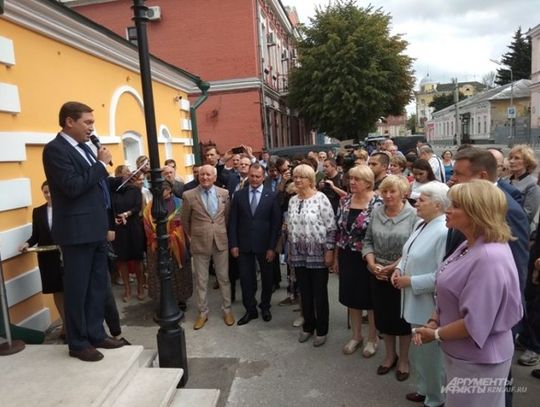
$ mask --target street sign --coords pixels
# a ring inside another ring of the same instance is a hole
[[[516,108],[515,106],[511,106],[507,108],[507,118],[511,119],[515,119],[516,117]]]

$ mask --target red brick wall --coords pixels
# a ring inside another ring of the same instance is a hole
[[[199,130],[199,139],[203,142],[214,141],[220,151],[224,152],[232,147],[244,144],[252,146],[254,152],[261,151],[263,146],[261,113],[260,108],[260,95],[258,90],[250,90],[248,91],[229,93],[211,94],[205,103],[203,103],[197,111],[197,122]],[[192,104],[197,98],[190,98]]]
[[[152,54],[166,61],[201,77],[205,80],[219,80],[258,76],[257,33],[255,6],[254,0],[148,0],[145,5],[150,6],[160,5],[162,13],[161,21],[148,22],[149,49]],[[127,26],[134,26],[131,0],[117,0],[119,1],[77,7],[75,10],[125,38]]]

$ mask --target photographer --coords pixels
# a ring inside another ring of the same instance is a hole
[[[337,164],[335,160],[331,159],[326,159],[323,164],[323,170],[325,177],[318,183],[318,190],[328,197],[335,214],[338,208],[340,198],[348,194],[342,189],[343,187],[342,178],[343,180],[343,174],[339,173],[337,169]]]

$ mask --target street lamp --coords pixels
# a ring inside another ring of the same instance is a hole
[[[510,132],[509,143],[512,147],[514,140],[514,126],[515,110],[513,104],[513,72],[510,66],[506,65],[499,61],[494,59],[490,59],[490,61],[498,65],[502,68],[510,71],[510,78],[511,84],[510,91],[511,89],[510,98],[510,107],[507,115],[510,120]]]
[[[179,308],[175,300],[172,289],[171,257],[169,249],[167,229],[167,212],[163,202],[162,191],[162,185],[163,179],[161,174],[154,105],[150,64],[146,26],[148,19],[147,15],[148,7],[144,4],[146,0],[133,0],[134,21],[136,26],[142,90],[149,156],[151,167],[151,179],[153,199],[152,204],[152,216],[155,223],[158,248],[158,273],[161,291],[159,308],[154,318],[160,327],[157,336],[157,344],[160,367],[171,368],[183,368],[183,376],[177,387],[183,387],[188,379],[187,355],[184,330],[179,323],[183,316],[183,312]]]

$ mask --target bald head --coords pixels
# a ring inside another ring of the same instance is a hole
[[[500,178],[505,174],[503,174],[504,164],[504,156],[503,154],[500,150],[491,148],[487,150],[493,155],[493,156],[496,160],[497,164],[497,177]]]

